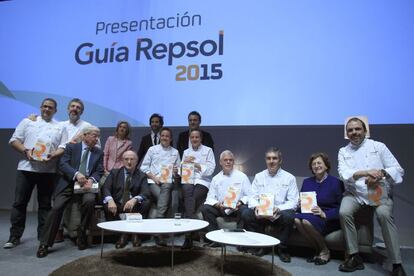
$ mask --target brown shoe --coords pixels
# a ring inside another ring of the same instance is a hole
[[[120,249],[125,247],[127,245],[128,241],[128,235],[126,234],[121,234],[121,235],[118,241],[116,242],[115,247],[116,249]]]
[[[141,246],[141,241],[138,235],[134,234],[132,236],[132,243],[133,247],[137,247]]]
[[[55,237],[55,238],[54,242],[57,243],[63,242],[64,241],[63,230],[64,229],[59,229]]]

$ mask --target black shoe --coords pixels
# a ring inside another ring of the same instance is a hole
[[[120,249],[125,247],[127,245],[128,241],[128,235],[126,234],[122,234],[117,242],[116,241],[115,247],[116,249]]]
[[[77,245],[79,250],[85,250],[87,247],[87,242],[86,233],[84,231],[78,230],[77,233]]]
[[[36,256],[39,258],[42,258],[47,256],[48,254],[48,246],[44,245],[39,245],[39,248],[38,248]]]
[[[186,250],[191,249],[193,246],[193,240],[189,237],[187,237],[184,242],[182,246],[181,245],[181,249]]]
[[[141,240],[138,235],[134,234],[132,236],[132,243],[133,247],[137,247],[141,246]]]
[[[6,249],[10,249],[15,247],[20,244],[20,238],[13,236],[11,236],[8,241],[4,244],[3,248]]]
[[[286,248],[284,248],[278,247],[277,251],[278,251],[279,258],[282,262],[289,263],[291,262],[291,257],[289,253],[287,252]]]
[[[319,257],[317,257],[314,262],[315,265],[323,265],[327,264],[330,260],[329,258],[327,259],[323,259]]]
[[[316,256],[312,256],[306,259],[306,262],[311,263],[315,263],[315,262],[318,257],[319,256],[314,255]]]
[[[390,275],[395,276],[406,276],[406,273],[401,264],[394,264],[393,267],[392,274]]]
[[[364,269],[364,265],[361,257],[357,254],[355,255],[353,255],[342,264],[339,267],[339,271],[346,272],[353,272],[357,270],[362,270]]]

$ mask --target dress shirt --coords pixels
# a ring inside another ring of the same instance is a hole
[[[203,145],[200,145],[196,150],[191,146],[183,152],[183,160],[190,156],[194,157],[194,163],[200,163],[201,171],[195,168],[194,175],[195,184],[200,184],[208,188],[209,188],[212,176],[214,172],[216,164],[215,161],[214,154],[211,148]]]
[[[63,128],[62,137],[62,142],[59,146],[59,148],[65,148],[67,143],[71,141],[76,135],[80,134],[83,129],[92,125],[88,122],[87,122],[80,119],[74,124],[73,124],[68,120],[60,122]],[[101,148],[100,138],[99,140],[98,138],[98,142],[96,146],[99,148]],[[79,142],[81,141],[76,141]]]
[[[39,115],[35,121],[31,121],[30,119],[23,119],[16,128],[9,142],[9,144],[17,140],[21,142],[26,149],[33,149],[39,139],[46,143],[50,143],[50,152],[54,152],[62,142],[62,127],[59,122],[53,119],[48,122],[44,121]],[[19,161],[17,170],[26,171],[45,173],[52,173],[56,172],[56,167],[57,159],[55,158],[47,162],[35,161],[29,161],[24,158]]]
[[[344,182],[346,192],[350,193],[355,196],[359,203],[369,204],[367,186],[365,183],[366,177],[362,177],[357,180],[353,178],[354,173],[361,170],[367,170],[374,169],[379,170],[384,169],[390,177],[384,180],[388,187],[391,184],[397,184],[401,183],[403,179],[404,171],[396,159],[386,146],[384,143],[383,143],[366,138],[359,146],[355,146],[351,143],[339,150],[338,157],[338,171],[339,175]]]
[[[219,202],[223,202],[226,195],[230,186],[240,189],[240,193],[238,199],[236,200],[241,201],[245,204],[249,203],[248,202],[249,197],[251,194],[251,184],[248,178],[244,173],[238,170],[233,169],[229,175],[225,175],[222,171],[215,176],[213,178],[211,182],[210,187],[205,203],[212,206]]]
[[[160,144],[158,144],[149,148],[147,153],[145,156],[140,168],[140,170],[146,174],[151,173],[157,177],[161,176],[160,175],[162,166],[169,165],[173,165],[179,167],[180,163],[180,158],[177,150],[169,145],[166,149]],[[148,183],[156,183],[152,179],[148,178]]]
[[[122,157],[124,153],[128,150],[132,150],[132,141],[128,139],[120,140],[114,136],[109,136],[105,144],[104,151],[104,167],[106,171],[109,171],[115,168],[121,168],[123,165],[123,159]]]
[[[298,204],[299,197],[299,193],[297,188],[296,179],[293,175],[286,171],[281,168],[279,168],[277,172],[274,176],[270,175],[268,169],[256,174],[252,184],[252,196],[249,202],[249,207],[253,208],[259,205],[259,198],[260,194],[265,193],[270,193],[274,195],[274,207],[278,208],[281,210],[286,210],[291,209],[295,210]]]

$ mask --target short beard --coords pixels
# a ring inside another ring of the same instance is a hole
[[[69,117],[70,122],[74,122],[73,123],[78,121],[80,117],[80,116],[79,114],[75,115],[71,113],[70,112]]]

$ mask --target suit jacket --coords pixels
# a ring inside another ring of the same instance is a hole
[[[75,174],[79,169],[80,164],[81,160],[82,150],[82,142],[75,144],[67,144],[64,153],[59,162],[59,169],[62,175],[59,179],[55,191],[55,195],[69,187],[73,187],[75,181],[73,179]],[[88,169],[89,173],[86,177],[93,177],[98,183],[104,172],[103,165],[103,151],[96,147],[91,149],[89,158]]]
[[[153,146],[153,142],[151,137],[151,133],[142,137],[141,142],[139,148],[137,152],[138,158],[138,164],[142,161],[145,156],[146,153],[151,146]]]
[[[177,149],[179,152],[181,158],[182,158],[184,150],[188,148],[189,135],[189,131],[184,131],[179,134],[179,137],[177,143]],[[211,135],[208,132],[201,130],[203,137],[201,143],[204,145],[210,147],[214,152],[214,142]]]
[[[125,182],[125,177],[124,166],[119,169],[113,169],[108,176],[103,187],[103,197],[111,196],[116,203],[121,203],[123,194],[123,190]],[[139,196],[143,197],[145,200],[149,200],[151,196],[148,185],[146,175],[137,168],[131,176],[131,184],[129,188],[132,197]]]

